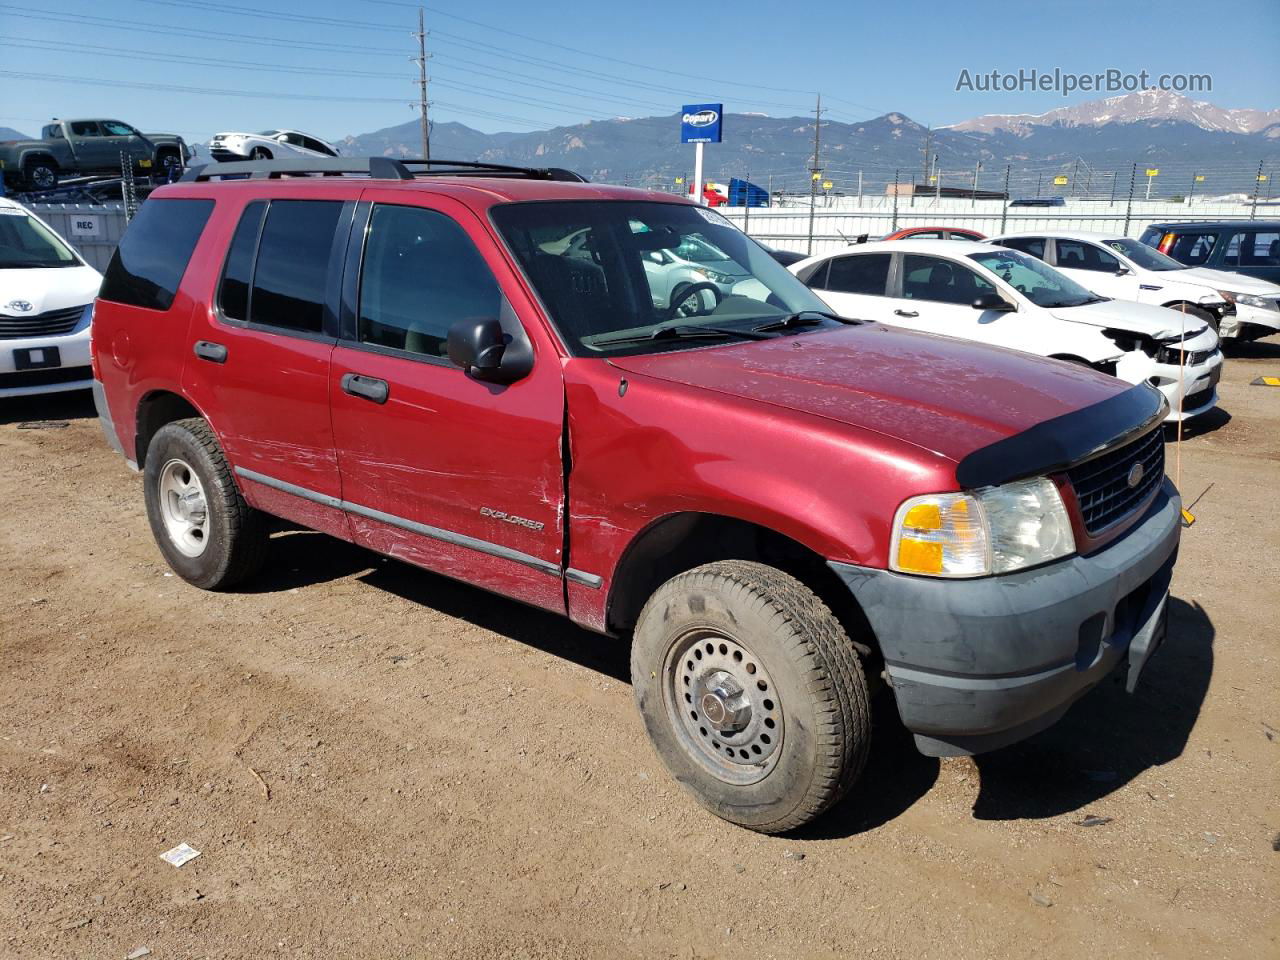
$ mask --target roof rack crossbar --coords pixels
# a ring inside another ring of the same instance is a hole
[[[419,176],[514,177],[566,182],[588,182],[580,175],[564,168],[532,168],[471,161],[431,160],[407,158],[369,157],[231,161],[188,167],[180,182],[207,182],[213,179],[278,179],[282,177],[315,175],[336,176],[347,174],[363,175],[373,179],[407,181]]]

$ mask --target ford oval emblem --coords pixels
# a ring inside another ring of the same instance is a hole
[[[1136,488],[1142,481],[1144,474],[1144,469],[1141,462],[1135,462],[1128,471],[1127,480],[1128,487],[1132,489]]]
[[[30,301],[14,299],[6,304],[6,308],[20,312],[29,312],[34,308]]]
[[[684,123],[692,127],[703,127],[710,126],[716,123],[719,118],[717,111],[711,110],[703,110],[696,113],[687,113],[683,115],[682,119]]]

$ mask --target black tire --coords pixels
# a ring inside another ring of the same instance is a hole
[[[268,539],[265,517],[246,503],[234,482],[232,473],[213,431],[203,419],[194,418],[171,422],[157,430],[148,447],[144,477],[145,498],[149,522],[158,546],[174,572],[197,587],[209,590],[225,589],[255,574],[263,565]],[[198,483],[205,511],[198,556],[188,550],[195,537],[179,538],[172,531],[172,495],[161,491],[167,472],[182,470],[172,464],[184,466]]]
[[[269,160],[273,159],[273,155],[268,149],[261,147],[256,147],[251,150],[250,157],[251,160]]]
[[[57,163],[47,158],[32,158],[25,161],[22,168],[24,184],[28,190],[40,191],[51,190],[57,187],[59,173]]]
[[[867,683],[855,650],[839,621],[814,593],[791,576],[761,563],[733,560],[706,564],[669,580],[646,602],[633,635],[631,670],[635,696],[649,736],[668,770],[697,800],[721,818],[763,833],[781,833],[812,821],[837,802],[861,773],[870,744],[871,720]],[[726,734],[711,723],[713,713],[724,723],[723,704],[736,705],[735,716],[742,723],[744,697],[748,702],[746,728]],[[742,692],[725,700],[723,674],[727,674]]]

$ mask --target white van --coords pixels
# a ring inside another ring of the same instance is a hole
[[[91,388],[93,380],[90,364],[90,328],[93,301],[103,278],[90,266],[44,222],[13,201],[0,197],[0,399]]]
[[[788,267],[839,315],[997,345],[1092,367],[1134,384],[1148,382],[1164,393],[1170,404],[1169,421],[1191,418],[1215,407],[1223,360],[1217,335],[1204,318],[1165,308],[1099,296],[1031,255],[991,243],[909,239],[863,244],[844,252],[812,258]]]

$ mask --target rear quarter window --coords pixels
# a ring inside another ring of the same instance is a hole
[[[173,199],[152,198],[144,202],[128,228],[107,269],[99,295],[101,299],[163,312],[171,307],[195,247],[214,207],[214,200],[177,198]]]

